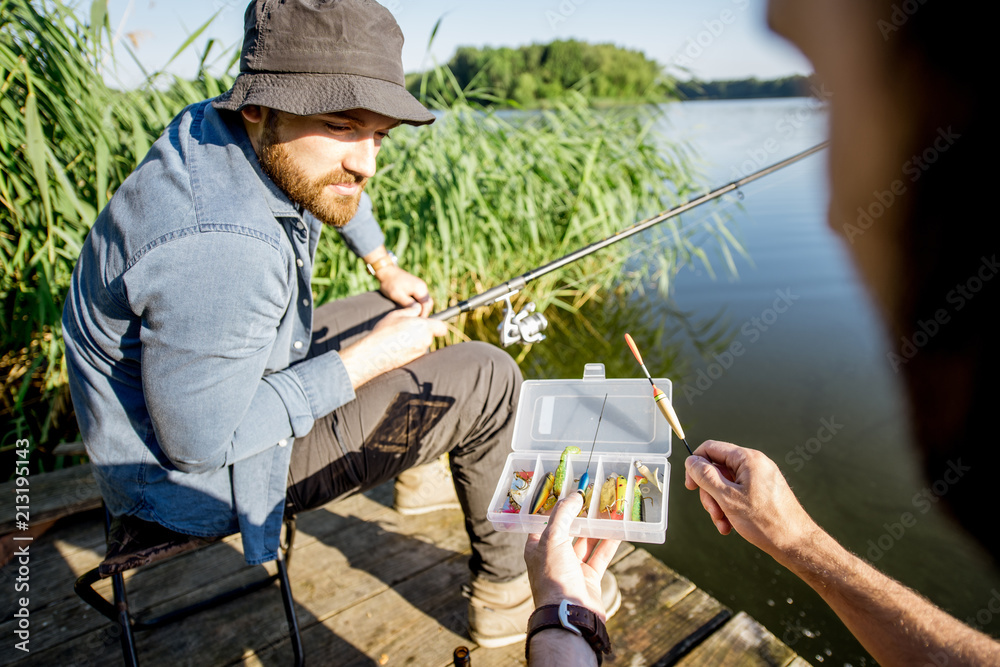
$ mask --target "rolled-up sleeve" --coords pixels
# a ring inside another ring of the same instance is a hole
[[[311,429],[315,420],[354,398],[350,380],[336,351],[296,363],[275,373],[264,374],[277,338],[278,326],[289,305],[292,263],[278,243],[258,235],[222,231],[209,234],[196,233],[162,242],[149,250],[124,274],[125,289],[130,307],[141,317],[142,389],[155,438],[164,455],[182,472],[197,473],[216,470],[274,446],[292,436],[304,435]]]
[[[385,236],[374,216],[372,201],[366,192],[362,194],[358,209],[353,218],[345,225],[338,229],[346,244],[360,257],[364,257],[384,244]]]

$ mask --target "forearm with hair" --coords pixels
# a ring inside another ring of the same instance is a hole
[[[912,590],[883,574],[844,548],[825,532],[817,530],[807,545],[775,555],[777,560],[816,590],[875,659],[883,666],[934,667],[982,666],[1000,664],[1000,643],[960,622]]]

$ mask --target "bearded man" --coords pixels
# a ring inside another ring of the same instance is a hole
[[[400,268],[387,250],[364,187],[375,173],[378,148],[398,124],[429,125],[435,117],[405,90],[401,59],[402,35],[390,12],[372,0],[257,0],[248,6],[239,75],[228,93],[187,107],[170,125],[100,214],[81,252],[64,312],[64,332],[72,396],[83,435],[107,509],[189,535],[218,536],[240,532],[248,564],[276,559],[283,514],[312,508],[372,487],[449,453],[458,499],[450,483],[397,485],[397,505],[412,514],[460,503],[471,542],[470,631],[479,644],[497,646],[522,640],[532,604],[522,556],[523,536],[494,532],[485,513],[509,447],[521,375],[510,356],[488,344],[466,343],[426,353],[434,338],[446,332],[444,323],[428,318],[433,306],[424,281]],[[323,225],[333,227],[379,281],[380,290],[315,308],[309,282]]]

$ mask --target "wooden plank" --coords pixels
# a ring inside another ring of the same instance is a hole
[[[91,471],[90,463],[51,472],[28,476],[30,483],[27,488],[30,499],[30,507],[29,524],[42,523],[101,506],[101,497]],[[15,531],[18,526],[14,502],[4,502],[0,508],[0,535]],[[12,499],[17,488],[15,479],[0,485],[0,497]]]
[[[51,454],[55,456],[86,456],[87,454],[85,446],[81,440],[76,442],[68,443],[60,443],[52,450]]]
[[[465,634],[465,600],[458,593],[460,585],[468,579],[467,557],[455,557],[442,562],[393,588],[382,592],[329,618],[321,624],[312,627],[302,636],[309,664],[365,665],[382,662],[393,665],[449,665],[453,648],[470,642]],[[275,658],[265,652],[245,663],[250,665],[277,664]]]
[[[442,512],[420,516],[404,517],[384,508],[373,520],[365,521],[324,510],[327,521],[325,531],[329,536],[296,549],[289,571],[301,628],[305,630],[345,610],[356,607],[400,582],[412,581],[411,586],[431,587],[428,571],[442,562],[456,558],[456,549],[442,548],[445,544],[467,551],[468,540],[464,532],[464,521],[460,512]],[[169,631],[148,633],[140,642],[140,658],[144,663],[170,665],[185,660],[187,655],[197,652],[199,664],[211,665],[225,663],[259,652],[291,656],[280,598],[275,589],[174,624]],[[316,630],[325,642],[333,641],[338,650],[349,651],[325,630]],[[185,602],[212,593],[207,588],[172,602]],[[204,627],[214,628],[209,642],[204,635]],[[458,585],[448,592],[458,599]],[[382,615],[388,623],[395,614],[386,615],[383,609]],[[463,581],[469,576],[466,568],[462,573]],[[436,537],[436,543],[428,538],[429,533]]]
[[[678,667],[691,667],[708,664],[723,667],[786,667],[797,657],[795,653],[761,625],[744,612],[740,612],[725,625],[678,663]]]
[[[456,554],[415,536],[435,533],[440,542],[468,545],[460,512],[448,512],[405,518],[366,498],[346,506],[347,518],[327,509],[317,510],[310,519],[313,528],[322,527],[319,532],[339,537],[341,549],[315,538],[296,548],[290,572],[301,627],[306,628],[322,620],[311,610],[312,606],[326,617],[378,594],[402,579],[424,580],[413,576],[443,559],[453,559]],[[262,650],[283,655],[282,664],[291,656],[283,609],[276,585],[250,596],[184,620],[160,630],[136,633],[141,662],[151,665],[196,664],[212,665],[230,662]],[[254,568],[241,567],[242,556],[228,540],[148,568],[129,578],[130,602],[140,605],[158,595],[162,602],[149,611],[156,613],[208,596],[241,580],[255,580]],[[62,647],[79,643],[89,647],[103,647],[109,640],[118,641],[115,627],[73,595],[68,597],[32,617],[47,628],[32,645],[33,655],[43,657],[43,664],[69,664]],[[229,560],[238,573],[225,577],[211,563],[220,559]],[[110,596],[109,584],[103,581],[95,588]],[[372,514],[373,521],[363,522],[356,514]],[[177,596],[178,582],[182,582],[183,593]],[[107,657],[107,652],[99,649],[95,655]],[[449,592],[457,598],[457,587]]]
[[[37,543],[32,548],[32,615],[46,630],[32,646],[42,650],[104,626],[109,622],[84,604],[71,590],[76,577],[97,565],[104,554],[103,514],[95,513],[91,516],[67,517],[62,520],[67,527],[64,538],[40,549]],[[205,599],[218,592],[251,583],[274,571],[273,566],[265,571],[265,567],[249,568],[244,565],[239,535],[233,535],[220,542],[178,558],[126,573],[127,588],[132,608],[149,617],[198,599]],[[363,521],[391,511],[383,504],[385,493],[357,495],[328,506]],[[296,553],[317,539],[307,531],[324,533],[336,530],[325,517],[326,509],[300,514]],[[110,579],[96,583],[94,588],[107,598],[111,597]],[[9,630],[9,622],[0,623],[0,633]],[[4,579],[6,568],[0,571],[0,579]],[[293,579],[296,564],[292,564]],[[8,592],[5,587],[0,598]]]
[[[32,543],[30,547],[30,597],[32,613],[40,612],[49,605],[65,599],[72,593],[73,583],[79,574],[97,565],[101,559],[97,552],[90,552],[83,550],[76,550],[66,558],[36,558],[47,551],[58,552],[58,546]],[[17,567],[16,561],[0,571],[0,580],[7,581],[12,579]],[[9,593],[13,594],[13,584],[8,589],[5,583],[0,586],[0,601]]]
[[[61,560],[70,554],[81,551],[103,555],[105,551],[104,516],[101,507],[59,519],[51,531],[40,540],[35,540],[34,545],[40,551],[33,555],[33,566],[42,560],[51,558]],[[52,545],[52,549],[42,549],[41,545]]]
[[[6,535],[0,536],[0,568],[6,566],[14,557],[18,553],[20,548],[32,544],[54,526],[56,520],[32,523],[26,530],[19,530],[14,533],[10,533]]]
[[[606,665],[652,664],[692,637],[718,622],[718,616],[727,614],[728,610],[717,601],[698,589],[689,581],[661,563],[644,550],[637,550],[612,568],[623,591],[623,607],[608,623],[608,630],[614,649],[614,655],[605,661]]]
[[[149,617],[194,601],[208,598],[216,593],[253,582],[274,571],[273,566],[245,567],[239,535],[234,535],[203,549],[138,570],[125,573],[131,607]],[[99,550],[68,550],[58,558],[42,558],[36,563],[33,550],[32,617],[34,622],[47,629],[33,637],[32,649],[40,651],[109,626],[110,622],[81,601],[71,590],[76,577],[98,564],[103,556],[103,515],[98,519],[91,518],[85,540],[74,527],[67,535],[85,541],[99,541]],[[300,515],[296,549],[296,556],[317,539],[306,531],[336,533],[336,526],[330,526],[326,508]],[[365,495],[359,495],[330,506],[361,521],[392,513],[385,505]],[[283,627],[284,615],[276,588],[274,593],[261,592],[248,599],[273,597],[279,626]],[[96,583],[94,589],[111,599],[110,579]],[[293,561],[291,578],[309,559]],[[11,631],[13,620],[0,624],[0,632]]]
[[[56,665],[63,667],[104,667],[123,664],[118,628],[109,622],[102,628],[74,637],[72,641],[66,642],[45,650],[36,649],[34,632],[29,646],[32,651],[21,656],[6,654],[11,659],[5,664],[15,664],[25,667],[49,667]]]

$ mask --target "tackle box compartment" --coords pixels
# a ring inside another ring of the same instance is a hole
[[[671,445],[671,428],[653,401],[652,388],[647,379],[606,378],[603,364],[586,364],[583,379],[528,380],[522,384],[516,416],[512,446],[489,506],[487,517],[498,531],[540,533],[548,522],[548,515],[531,513],[531,506],[544,484],[547,474],[556,472],[564,447],[577,446],[581,452],[567,456],[566,480],[559,498],[575,492],[593,447],[593,458],[589,464],[590,481],[594,487],[586,515],[573,520],[570,531],[573,536],[629,540],[634,542],[661,543],[665,541]],[[610,475],[623,475],[627,483],[623,506],[616,495],[614,508],[622,512],[623,518],[610,518],[611,512],[600,506],[601,488]],[[638,469],[640,463],[660,479],[660,490],[652,483],[640,483],[642,515],[640,520],[631,520]],[[515,496],[520,502],[512,506],[508,497],[516,473],[521,473],[518,485],[528,485]],[[655,384],[672,400],[672,382],[658,377]]]

